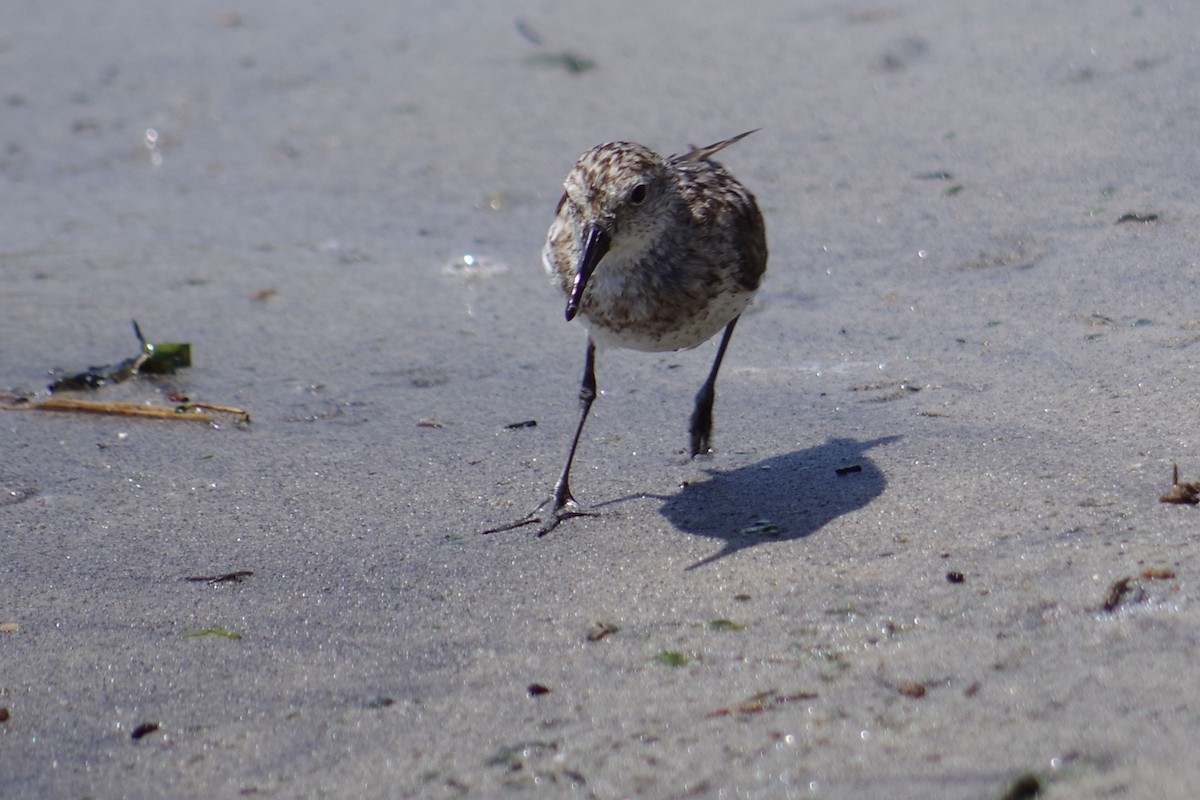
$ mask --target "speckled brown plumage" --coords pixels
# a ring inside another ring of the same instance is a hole
[[[711,156],[742,136],[665,159],[641,145],[621,141],[601,145],[582,155],[564,182],[565,190],[543,252],[543,262],[562,290],[570,297],[579,273],[589,225],[603,228],[611,245],[585,281],[577,312],[596,344],[648,351],[674,350],[695,347],[713,336],[748,306],[766,269],[767,251],[763,222],[753,195]],[[632,201],[637,187],[645,187],[645,196],[639,204]]]

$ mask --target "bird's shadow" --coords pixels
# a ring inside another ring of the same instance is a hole
[[[667,497],[660,513],[680,530],[699,536],[707,536],[725,541],[722,550],[686,568],[690,570],[707,565],[743,549],[811,535],[836,518],[866,505],[883,492],[887,481],[882,473],[866,454],[872,448],[899,440],[898,435],[863,441],[838,437],[818,446],[781,455],[726,472],[711,470],[707,479],[684,486],[676,495]]]

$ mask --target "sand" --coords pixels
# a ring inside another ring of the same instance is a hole
[[[1200,211],[1196,201],[1200,6],[1166,2],[787,3],[519,3],[163,4],[67,0],[0,7],[0,390],[44,392],[48,369],[111,363],[136,353],[130,318],[154,341],[190,341],[195,364],[166,383],[194,398],[249,409],[250,427],[0,410],[0,797],[805,797],[852,798],[1193,797],[1199,788],[1200,678],[1193,659],[1200,633],[1200,508],[1159,503],[1177,462],[1184,480],[1200,478],[1196,425]],[[543,274],[537,256],[567,169],[592,144],[622,137],[671,153],[758,127],[721,158],[760,198],[773,255],[757,306],[739,323],[718,388],[714,456],[685,459],[687,416],[715,346],[677,354],[600,353],[598,398],[578,458],[573,488],[600,516],[569,521],[547,537],[477,532],[526,513],[551,491],[574,423],[585,336]],[[104,397],[154,399],[155,383],[106,388]],[[252,571],[241,581],[186,580]]]

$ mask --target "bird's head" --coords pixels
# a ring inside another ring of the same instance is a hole
[[[597,146],[581,156],[564,182],[565,192],[562,202],[573,222],[572,229],[581,232],[574,280],[566,309],[566,317],[569,321],[576,315],[588,280],[606,255],[623,251],[635,252],[649,248],[670,215],[665,212],[671,196],[669,177],[664,160],[657,154],[644,146],[627,142],[613,142]]]

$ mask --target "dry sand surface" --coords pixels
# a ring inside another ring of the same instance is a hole
[[[172,378],[104,389],[100,398],[158,399],[160,386],[251,412],[249,427],[0,409],[0,798],[636,797],[999,798],[1197,797],[1200,726],[1200,508],[1159,503],[1177,462],[1184,480],[1200,479],[1197,374],[1200,266],[1200,4],[1159,0],[605,3],[171,3],[8,0],[0,9],[0,390],[45,392],[48,368],[79,369],[135,354],[130,318],[154,341],[190,341],[195,364]],[[581,445],[574,490],[601,515],[569,521],[549,536],[477,533],[525,513],[550,492],[574,423],[585,336],[543,274],[538,255],[565,173],[582,150],[618,137],[672,152],[761,127],[719,158],[759,196],[772,249],[767,283],[734,337],[718,390],[714,456],[686,460],[686,417],[715,347],[675,354],[601,353],[602,390]],[[187,580],[250,571],[240,582]]]

